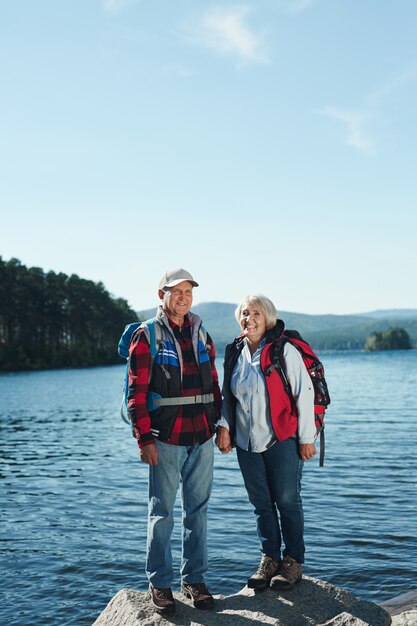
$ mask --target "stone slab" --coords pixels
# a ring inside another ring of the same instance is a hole
[[[260,626],[265,624],[275,626],[389,626],[392,622],[391,617],[387,611],[374,603],[359,600],[352,594],[336,586],[317,579],[306,577],[291,590],[281,594],[270,589],[258,593],[246,587],[233,596],[215,596],[215,608],[210,611],[200,611],[192,607],[191,602],[180,593],[174,593],[177,605],[176,616],[165,618],[155,613],[149,602],[149,593],[125,589],[118,592],[92,626],[164,626],[170,624],[180,626]]]
[[[379,604],[383,608],[393,616],[401,613],[407,611],[417,610],[417,588],[406,593],[404,593],[391,599]]]

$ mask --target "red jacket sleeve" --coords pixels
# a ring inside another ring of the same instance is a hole
[[[142,331],[138,331],[133,337],[129,349],[128,390],[128,409],[133,428],[134,435],[138,442],[139,447],[149,444],[155,443],[151,430],[151,420],[147,409],[146,402],[149,381],[150,359],[150,349],[148,341]]]

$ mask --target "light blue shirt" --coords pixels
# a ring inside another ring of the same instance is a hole
[[[250,449],[255,452],[262,452],[268,449],[276,440],[270,417],[269,401],[265,381],[260,364],[261,351],[265,344],[263,339],[258,350],[252,356],[246,341],[231,376],[231,391],[237,400],[236,411],[236,442],[239,447],[245,450]],[[298,414],[298,437],[300,443],[313,443],[316,435],[316,430],[314,418],[314,389],[310,378],[301,356],[296,348],[287,342],[284,347],[284,359],[287,378],[291,387]],[[222,405],[222,416],[217,425],[229,428],[226,403]]]

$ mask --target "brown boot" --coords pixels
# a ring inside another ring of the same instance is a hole
[[[164,615],[170,615],[174,614],[176,609],[175,602],[172,592],[170,588],[156,588],[151,585],[150,584],[151,603],[157,612]]]
[[[277,572],[280,566],[280,562],[274,560],[270,557],[264,554],[262,557],[256,573],[248,579],[247,586],[250,588],[259,590],[264,589],[268,586],[271,579]]]
[[[271,588],[281,590],[289,590],[302,579],[302,565],[290,556],[285,556],[280,568],[276,575],[271,578],[270,585]]]
[[[193,602],[194,607],[202,610],[211,609],[214,605],[214,600],[205,583],[182,583],[182,590],[186,597],[190,598]]]

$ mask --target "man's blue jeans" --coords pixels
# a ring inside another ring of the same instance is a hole
[[[258,453],[243,450],[237,446],[237,456],[250,502],[253,506],[256,517],[258,535],[261,543],[261,551],[275,560],[281,559],[281,544],[283,539],[284,547],[283,556],[290,556],[302,564],[304,560],[304,518],[301,497],[301,481],[303,462],[299,457],[297,441],[291,438],[281,442],[277,441],[266,452]],[[278,519],[277,508],[280,514]]]
[[[147,545],[146,572],[148,578],[154,587],[161,588],[171,587],[174,575],[172,562],[171,537],[174,523],[173,512],[178,488],[181,484],[182,516],[182,555],[180,571],[182,582],[195,583],[204,582],[204,576],[207,571],[207,509],[213,481],[213,463],[214,451],[212,438],[205,443],[191,446],[177,446],[157,441],[159,464],[149,466],[148,540]]]

